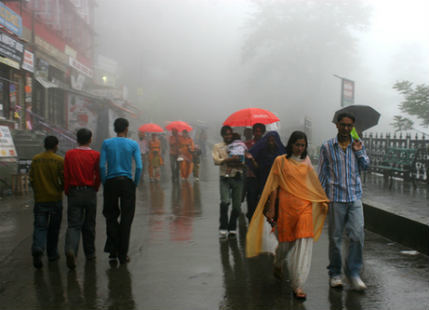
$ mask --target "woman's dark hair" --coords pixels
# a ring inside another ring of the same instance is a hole
[[[224,125],[221,129],[220,133],[222,137],[223,136],[224,136],[228,130],[232,131],[232,128],[230,126],[226,125]]]
[[[117,118],[114,122],[114,131],[117,133],[121,133],[125,131],[128,128],[129,124],[128,120],[124,118]]]
[[[92,132],[88,129],[86,128],[82,128],[78,130],[76,135],[77,137],[77,141],[79,145],[85,145],[89,143],[92,136]]]
[[[290,158],[293,154],[293,146],[296,142],[296,141],[300,139],[304,139],[305,141],[305,149],[301,156],[301,159],[305,159],[307,155],[307,153],[308,141],[305,133],[301,131],[294,131],[291,135],[288,141],[286,148],[286,158]]]
[[[256,123],[252,126],[252,130],[253,132],[257,131],[255,130],[259,128],[262,131],[263,135],[266,131],[266,126],[264,124],[260,123]]]
[[[353,114],[346,112],[342,112],[344,113],[340,113],[337,117],[337,123],[341,121],[342,119],[348,117],[346,118],[350,118],[353,122],[354,124],[355,120],[355,116]]]
[[[59,141],[57,137],[53,136],[46,136],[44,140],[44,146],[46,150],[51,150],[55,149],[55,148],[59,143]]]

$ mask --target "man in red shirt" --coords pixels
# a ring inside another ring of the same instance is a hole
[[[67,151],[64,161],[64,188],[68,201],[68,226],[66,234],[65,247],[65,252],[67,260],[67,265],[70,269],[74,269],[76,265],[76,258],[78,251],[80,239],[80,234],[82,234],[84,252],[86,256],[87,260],[95,260],[95,233],[97,194],[100,184],[100,178],[99,167],[100,153],[91,149],[90,145],[92,141],[92,134],[90,130],[83,128],[77,131],[77,141],[79,145],[77,148]]]

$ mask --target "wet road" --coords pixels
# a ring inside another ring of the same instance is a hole
[[[218,240],[218,186],[216,169],[209,162],[204,165],[200,183],[184,182],[174,186],[167,179],[159,184],[147,183],[140,186],[137,192],[137,206],[132,231],[130,251],[131,262],[126,266],[111,268],[108,263],[107,256],[102,250],[105,239],[105,226],[101,211],[101,198],[99,202],[97,229],[97,260],[92,263],[85,262],[81,247],[76,271],[68,271],[63,255],[58,262],[49,263],[45,260],[43,270],[35,270],[32,266],[30,253],[32,226],[32,210],[30,197],[1,201],[0,214],[0,263],[0,309],[207,309],[416,309],[429,310],[429,262],[427,256],[402,254],[403,247],[368,231],[366,235],[364,279],[368,285],[368,291],[364,293],[353,292],[347,288],[341,291],[328,288],[327,263],[327,236],[325,231],[313,251],[313,262],[306,288],[308,295],[307,301],[303,303],[293,299],[287,278],[280,282],[272,276],[272,257],[264,256],[249,260],[244,257],[244,244],[246,224],[243,216],[240,220],[239,236],[235,239]],[[65,217],[64,216],[61,237],[60,250],[64,245]]]

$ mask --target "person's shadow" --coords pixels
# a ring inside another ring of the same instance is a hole
[[[54,305],[58,308],[62,308],[65,302],[65,295],[62,280],[60,269],[57,262],[53,262],[48,264],[46,269],[35,270],[34,275],[34,282],[36,297],[40,305],[40,309],[52,308],[52,305]],[[45,276],[45,271],[47,272],[47,276]]]
[[[135,309],[135,302],[133,297],[132,288],[132,282],[131,275],[126,265],[123,265],[118,268],[111,268],[106,270],[108,281],[108,309]]]

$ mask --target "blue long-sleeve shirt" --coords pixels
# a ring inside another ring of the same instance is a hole
[[[100,176],[103,184],[109,179],[121,176],[126,176],[132,180],[132,160],[134,157],[135,165],[135,169],[134,182],[137,186],[139,182],[142,170],[142,163],[140,151],[138,143],[130,139],[122,137],[116,137],[104,140],[100,154]],[[106,171],[106,163],[107,165],[107,174]]]
[[[352,202],[362,198],[362,188],[361,184],[360,171],[365,170],[369,167],[369,160],[364,145],[361,151],[353,151],[351,142],[345,151],[339,145],[337,137],[329,140],[322,145],[320,150],[319,165],[319,179],[329,199],[333,202]]]

